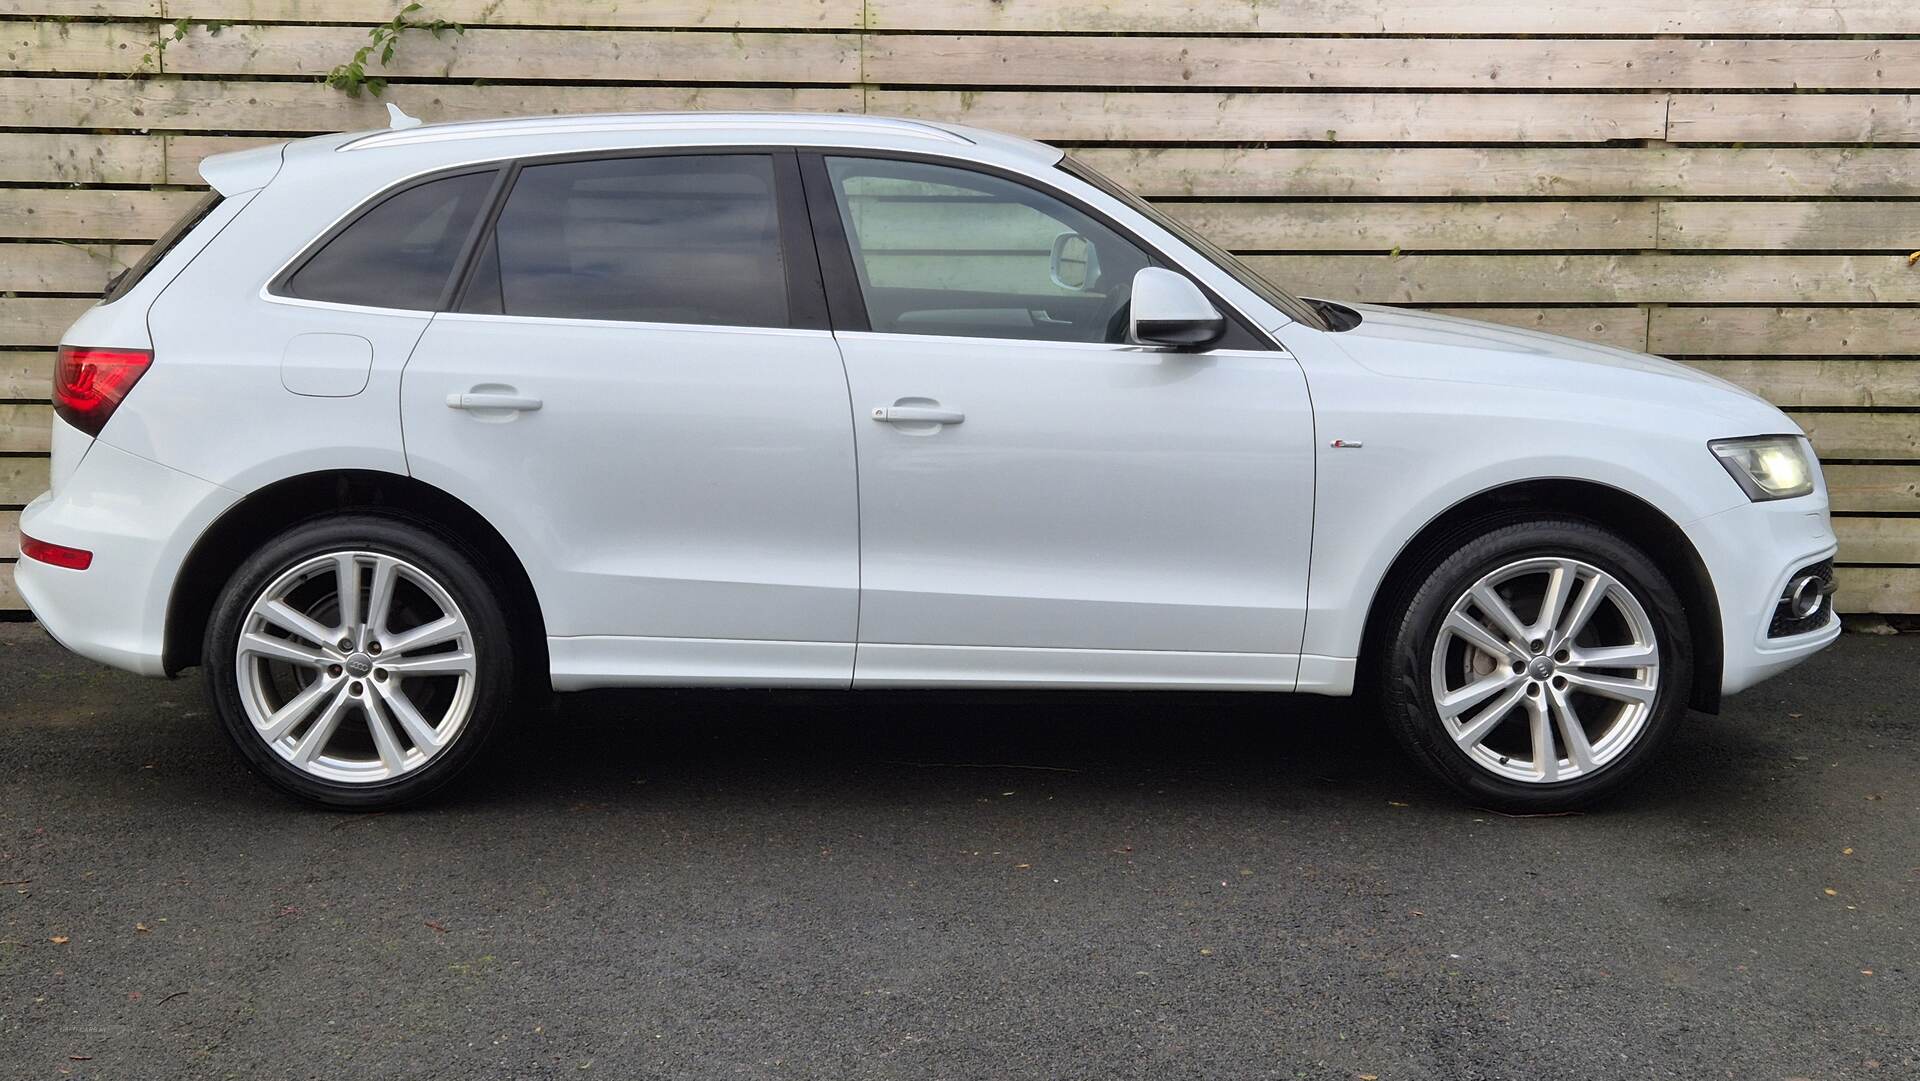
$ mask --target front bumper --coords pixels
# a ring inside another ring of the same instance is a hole
[[[30,609],[52,636],[72,652],[142,675],[162,675],[166,612],[175,578],[192,545],[217,516],[238,500],[229,490],[96,441],[56,491],[40,495],[21,512],[20,529],[25,534],[47,542],[91,551],[94,558],[88,570],[74,571],[23,558],[15,567],[16,586]]]
[[[1802,633],[1773,637],[1775,611],[1790,579],[1804,568],[1834,556],[1838,546],[1829,520],[1827,496],[1823,486],[1813,494],[1793,499],[1745,504],[1687,525],[1686,532],[1705,563],[1717,594],[1724,650],[1721,694],[1733,694],[1792,667],[1833,642],[1841,632],[1840,618],[1829,610],[1823,624]]]

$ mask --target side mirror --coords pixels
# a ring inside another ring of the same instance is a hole
[[[1099,277],[1099,262],[1097,250],[1085,236],[1070,231],[1059,234],[1053,239],[1050,258],[1050,276],[1055,286],[1074,291],[1086,291]]]
[[[1131,297],[1131,337],[1139,344],[1188,348],[1205,345],[1219,338],[1225,329],[1225,319],[1194,283],[1182,275],[1164,268],[1146,267],[1134,276]]]

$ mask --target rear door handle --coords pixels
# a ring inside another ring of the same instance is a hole
[[[542,401],[536,398],[500,393],[469,392],[447,394],[446,403],[449,408],[464,410],[492,410],[535,411],[542,408]]]
[[[929,407],[896,405],[885,407],[876,407],[870,412],[873,420],[885,423],[912,423],[957,424],[964,422],[965,416],[963,412]]]

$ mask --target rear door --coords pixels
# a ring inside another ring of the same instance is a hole
[[[521,554],[542,602],[556,685],[773,682],[845,686],[850,679],[858,598],[857,516],[853,446],[844,371],[830,332],[792,153],[703,150],[524,163],[516,169],[495,220],[482,234],[455,310],[435,316],[406,368],[401,400],[409,465],[416,476],[466,501],[497,525]]]

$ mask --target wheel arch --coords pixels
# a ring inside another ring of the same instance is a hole
[[[1498,524],[1550,516],[1580,519],[1616,532],[1640,549],[1674,584],[1686,613],[1694,652],[1694,675],[1688,703],[1694,708],[1715,713],[1719,708],[1724,646],[1717,593],[1703,559],[1680,526],[1653,504],[1618,487],[1581,479],[1555,478],[1509,482],[1466,497],[1431,519],[1402,546],[1374,591],[1364,625],[1359,662],[1360,687],[1374,684],[1395,614],[1441,560],[1467,538]]]
[[[267,540],[304,521],[348,511],[386,515],[426,527],[474,556],[481,570],[499,583],[525,677],[543,686],[549,678],[545,625],[538,598],[522,560],[498,530],[475,510],[451,494],[409,476],[373,470],[327,470],[291,476],[259,488],[228,509],[202,533],[188,553],[170,591],[163,642],[163,666],[168,676],[198,664],[208,619],[234,568]]]

